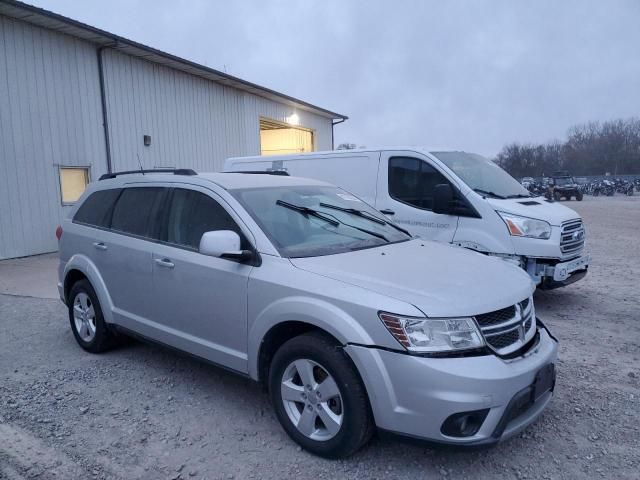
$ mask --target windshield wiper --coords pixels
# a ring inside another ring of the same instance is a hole
[[[382,225],[388,225],[405,234],[411,237],[411,234],[406,230],[384,219],[380,218],[361,210],[355,208],[351,208],[341,207],[336,205],[324,203],[318,204],[322,207],[336,210],[341,211],[355,215],[369,220],[375,223]]]
[[[488,191],[480,189],[474,188],[473,190],[478,193],[482,195],[486,195],[491,196],[498,199],[505,199],[506,197],[499,195],[491,191]]]
[[[383,240],[388,243],[389,243],[389,241],[384,235],[367,229],[350,224],[346,223],[341,223],[344,225],[353,228],[362,232],[378,238]]]
[[[368,213],[358,209],[352,208],[341,207],[336,205],[324,203],[320,203],[319,206],[340,211],[348,213],[364,218],[384,226],[387,222]]]
[[[533,196],[530,194],[527,195],[523,194],[515,194],[513,195],[509,195],[504,198],[510,199],[513,198],[530,198]]]
[[[337,226],[341,223],[334,219],[324,215],[317,211],[308,207],[301,206],[289,203],[282,200],[277,200],[276,204],[300,213],[307,216],[312,216],[320,219],[334,226]]]
[[[300,213],[307,216],[312,216],[321,219],[334,226],[344,225],[383,240],[389,244],[389,240],[384,235],[370,230],[343,222],[339,222],[338,220],[329,217],[318,211],[308,207],[293,204],[277,199],[276,204]]]

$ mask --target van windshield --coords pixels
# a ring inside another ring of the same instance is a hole
[[[410,240],[411,236],[392,224],[380,213],[356,197],[336,187],[314,186],[294,186],[292,187],[270,187],[230,190],[231,194],[239,201],[269,238],[282,256],[294,258],[329,255]]]
[[[510,198],[531,197],[530,193],[514,178],[492,161],[478,154],[462,152],[431,152],[437,159],[441,161],[469,186],[473,190],[481,194],[501,198]]]

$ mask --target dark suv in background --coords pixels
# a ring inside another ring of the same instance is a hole
[[[554,200],[559,201],[563,199],[570,200],[573,196],[578,201],[582,201],[583,195],[580,186],[568,172],[555,172],[547,182]]]

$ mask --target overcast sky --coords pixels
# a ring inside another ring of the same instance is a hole
[[[27,0],[33,4],[290,95],[351,117],[336,129],[336,143],[348,142],[360,145],[423,145],[462,149],[494,156],[507,142],[541,142],[564,137],[568,126],[576,123],[640,115],[640,0],[566,1],[484,1],[324,0],[254,1],[64,0]]]

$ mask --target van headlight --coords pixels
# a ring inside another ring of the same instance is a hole
[[[544,239],[549,239],[551,235],[551,226],[548,222],[541,220],[520,216],[498,211],[497,212],[505,223],[509,231],[512,236],[517,236]]]
[[[429,353],[462,350],[477,348],[484,346],[484,340],[477,327],[473,318],[467,317],[444,318],[432,319],[427,318],[405,317],[380,311],[379,317],[392,335],[409,351]]]

